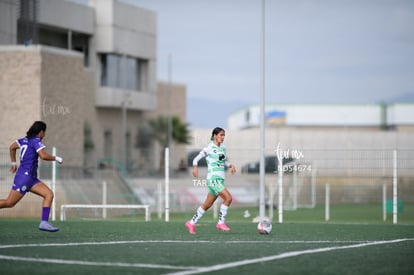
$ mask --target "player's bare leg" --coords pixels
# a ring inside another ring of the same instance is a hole
[[[15,206],[23,197],[25,195],[20,194],[18,191],[12,190],[11,190],[7,198],[5,199],[0,199],[0,208],[11,208]]]
[[[53,192],[50,189],[47,185],[42,182],[40,182],[36,184],[29,190],[33,193],[42,197],[43,197],[42,212],[42,218],[39,226],[39,230],[51,232],[55,232],[59,230],[59,228],[55,227],[49,223],[50,207],[52,203],[54,196]]]
[[[33,193],[42,197],[43,198],[43,202],[42,206],[45,207],[50,207],[52,203],[54,196],[53,192],[50,189],[47,185],[42,182],[40,182],[36,184],[32,186],[33,187],[29,190]]]
[[[208,193],[206,198],[205,201],[201,207],[206,211],[213,205],[217,198],[217,196],[215,196],[210,193]]]
[[[226,187],[224,190],[219,193],[219,195],[223,200],[223,204],[229,207],[232,202],[232,197],[230,193]]]

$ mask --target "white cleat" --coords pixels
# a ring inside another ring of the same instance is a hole
[[[41,224],[40,222],[38,229],[39,227],[39,230],[43,231],[54,232],[59,231],[59,228],[53,226],[53,225],[46,221],[41,221]]]

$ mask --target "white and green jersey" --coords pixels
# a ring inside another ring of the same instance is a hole
[[[207,179],[215,178],[219,178],[224,179],[225,177],[225,167],[229,167],[230,165],[226,158],[226,148],[223,143],[219,146],[217,146],[213,143],[211,143],[201,151],[193,160],[193,166],[198,165],[198,161],[205,157],[208,167]]]

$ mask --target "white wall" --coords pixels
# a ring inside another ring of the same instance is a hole
[[[39,23],[51,26],[59,27],[61,28],[88,34],[92,35],[94,32],[94,10],[88,6],[68,1],[41,0],[39,1],[38,16],[38,21]]]
[[[97,52],[107,52],[155,60],[156,56],[156,36],[157,32],[156,21],[157,20],[155,12],[148,10],[116,0],[102,0],[98,1],[91,1],[91,5],[95,8],[96,24],[97,30],[95,43]]]
[[[387,123],[390,125],[413,125],[414,123],[414,104],[394,104],[388,108],[387,117]]]
[[[342,127],[379,127],[383,124],[382,109],[382,104],[352,104],[348,105],[336,104],[331,105],[327,104],[323,105],[313,104],[290,104],[285,105],[269,105],[265,107],[266,113],[273,111],[286,112],[285,118],[278,118],[275,125],[298,126],[319,126]],[[258,127],[260,124],[260,107],[257,105],[252,105],[248,107],[232,113],[228,118],[228,129],[232,130],[253,127]],[[414,104],[395,104],[387,106],[387,121],[388,125],[414,125]]]

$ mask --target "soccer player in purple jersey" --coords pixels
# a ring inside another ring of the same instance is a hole
[[[11,166],[10,170],[12,173],[16,173],[11,191],[6,199],[0,199],[0,208],[10,208],[15,206],[23,197],[28,191],[29,191],[44,198],[43,199],[42,218],[38,228],[43,231],[54,232],[60,230],[49,223],[50,207],[52,203],[54,195],[51,189],[37,177],[38,161],[38,156],[43,160],[52,161],[63,162],[63,158],[56,156],[52,156],[45,151],[45,145],[43,145],[41,141],[45,137],[46,127],[47,127],[45,123],[41,121],[35,121],[26,134],[26,136],[17,140],[10,145],[10,150]],[[17,149],[20,149],[20,167],[17,169],[16,156]]]

